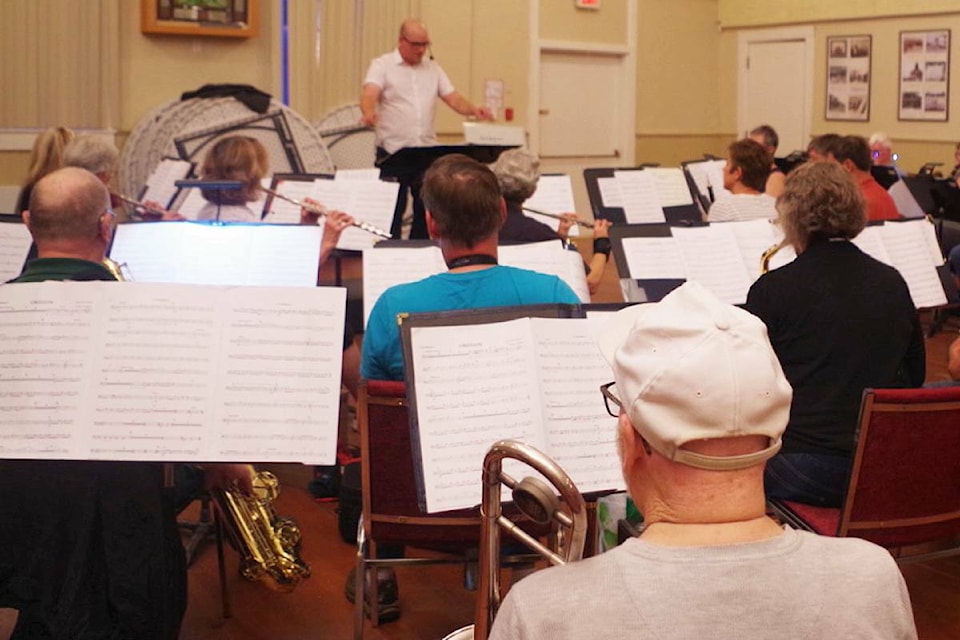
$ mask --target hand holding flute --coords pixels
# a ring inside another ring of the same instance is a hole
[[[142,202],[119,193],[111,192],[111,196],[121,201],[134,207],[134,211],[138,216],[144,220],[183,220],[186,218],[175,212],[169,211],[164,208],[158,203],[151,201]]]
[[[357,220],[342,212],[334,212],[325,208],[322,204],[308,198],[303,202],[285,195],[273,189],[262,187],[263,191],[275,197],[295,205],[301,207],[301,223],[308,224],[316,224],[320,215],[329,216],[333,213],[339,213],[347,216],[350,221],[347,226],[354,226],[384,238],[392,238],[391,234],[374,226]]]
[[[570,221],[570,224],[577,224],[589,228],[594,228],[595,224],[588,221],[577,218],[575,214],[568,213],[562,214],[557,214],[543,211],[524,206],[523,205],[523,210],[532,213],[564,221]],[[568,230],[570,225],[568,225]]]

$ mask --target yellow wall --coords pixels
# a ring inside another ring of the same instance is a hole
[[[889,16],[920,15],[954,12],[960,9],[960,4],[955,0],[719,0],[719,22],[724,28],[763,25],[808,23]]]
[[[539,0],[539,14],[540,18],[539,37],[548,40],[572,41],[618,45],[626,45],[628,40],[627,0],[602,0],[600,10],[578,9],[573,1]],[[518,5],[525,4],[518,1]]]

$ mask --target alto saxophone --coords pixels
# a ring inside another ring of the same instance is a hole
[[[224,521],[228,536],[241,557],[240,572],[247,580],[264,582],[267,587],[275,591],[289,592],[310,575],[310,568],[299,556],[301,533],[298,524],[291,518],[277,516],[271,504],[279,494],[279,482],[275,475],[267,471],[257,471],[253,479],[253,495],[245,495],[235,490],[213,490],[213,496]]]
[[[770,247],[763,252],[761,259],[760,270],[761,274],[766,274],[769,270],[770,262],[774,255],[786,246],[786,239],[777,244]]]

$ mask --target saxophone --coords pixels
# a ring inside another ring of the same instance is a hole
[[[298,524],[290,517],[278,517],[271,504],[279,494],[279,482],[275,475],[267,471],[257,471],[253,479],[253,495],[245,495],[235,490],[214,489],[212,493],[232,544],[241,556],[240,571],[244,578],[251,581],[262,581],[271,591],[290,592],[303,580],[310,576],[310,567],[298,556],[301,534]]]

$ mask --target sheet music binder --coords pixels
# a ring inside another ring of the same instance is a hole
[[[578,318],[585,317],[580,305],[551,304],[457,310],[411,314],[404,314],[398,317],[410,422],[411,447],[415,458],[413,462],[416,473],[416,484],[421,511],[427,512],[426,488],[423,467],[420,427],[419,423],[413,348],[411,333],[414,328],[470,325],[494,323],[530,317],[549,318]]]
[[[685,282],[685,278],[671,279],[636,279],[631,276],[623,244],[624,238],[645,238],[672,237],[670,223],[659,224],[613,225],[610,230],[611,249],[620,278],[621,288],[625,300],[632,302],[654,302],[658,301]],[[698,221],[684,226],[704,226],[708,223]]]
[[[641,171],[650,164],[637,167],[611,168],[590,168],[584,169],[583,174],[589,200],[594,217],[608,220],[614,225],[626,224],[626,213],[622,207],[611,207],[604,205],[598,180],[605,178],[613,178],[616,171]],[[691,187],[691,193],[694,198],[694,203],[688,205],[668,207],[663,207],[665,220],[669,223],[688,221],[697,221],[702,219],[702,214],[696,203],[696,192]],[[687,178],[688,188],[690,188],[689,178]]]

